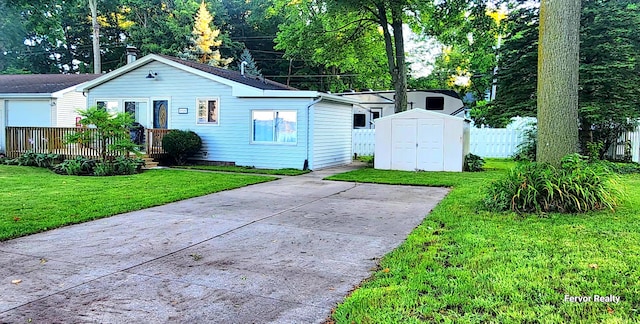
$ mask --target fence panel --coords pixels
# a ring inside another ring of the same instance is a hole
[[[478,128],[472,127],[470,131],[470,153],[486,158],[507,158],[512,156],[517,150],[517,146],[524,141],[524,131],[519,129],[510,129]]]
[[[354,129],[352,136],[352,143],[353,153],[362,156],[369,156],[374,155],[375,149],[375,129]]]

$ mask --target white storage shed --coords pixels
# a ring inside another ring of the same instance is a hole
[[[404,112],[380,118],[375,121],[375,159],[374,168],[379,169],[414,171],[420,170],[425,171],[450,171],[459,172],[463,171],[464,156],[469,153],[469,121],[461,118],[420,109],[413,109]]]

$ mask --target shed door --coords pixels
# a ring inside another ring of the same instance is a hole
[[[392,144],[391,155],[391,169],[396,170],[401,170],[414,171],[416,167],[417,150],[416,149],[417,126],[416,119],[392,119],[391,140]]]
[[[417,144],[416,148],[417,150],[416,169],[427,171],[444,171],[444,119],[417,119]]]

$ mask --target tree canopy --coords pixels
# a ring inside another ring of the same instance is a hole
[[[640,34],[629,26],[638,26],[640,22],[640,6],[631,0],[583,0],[581,12],[579,71],[579,104],[580,138],[581,148],[586,149],[587,142],[602,143],[600,154],[604,154],[607,148],[616,141],[620,133],[634,128],[640,115],[640,88],[634,85],[640,84]],[[476,122],[498,127],[504,126],[514,116],[536,116],[536,100],[538,14],[538,9],[522,9],[511,14],[509,20],[509,35],[500,52],[500,68],[498,72],[498,92],[496,100],[479,114],[475,114]]]

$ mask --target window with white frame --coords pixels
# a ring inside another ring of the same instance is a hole
[[[105,110],[111,114],[117,114],[119,111],[119,101],[117,100],[98,100],[96,103],[98,109],[102,109]]]
[[[252,141],[260,143],[288,143],[293,144],[297,142],[297,111],[265,110],[252,110]]]
[[[197,119],[196,124],[212,125],[218,125],[219,123],[220,108],[219,103],[219,98],[197,98],[196,101],[196,106],[197,110],[196,113]]]

